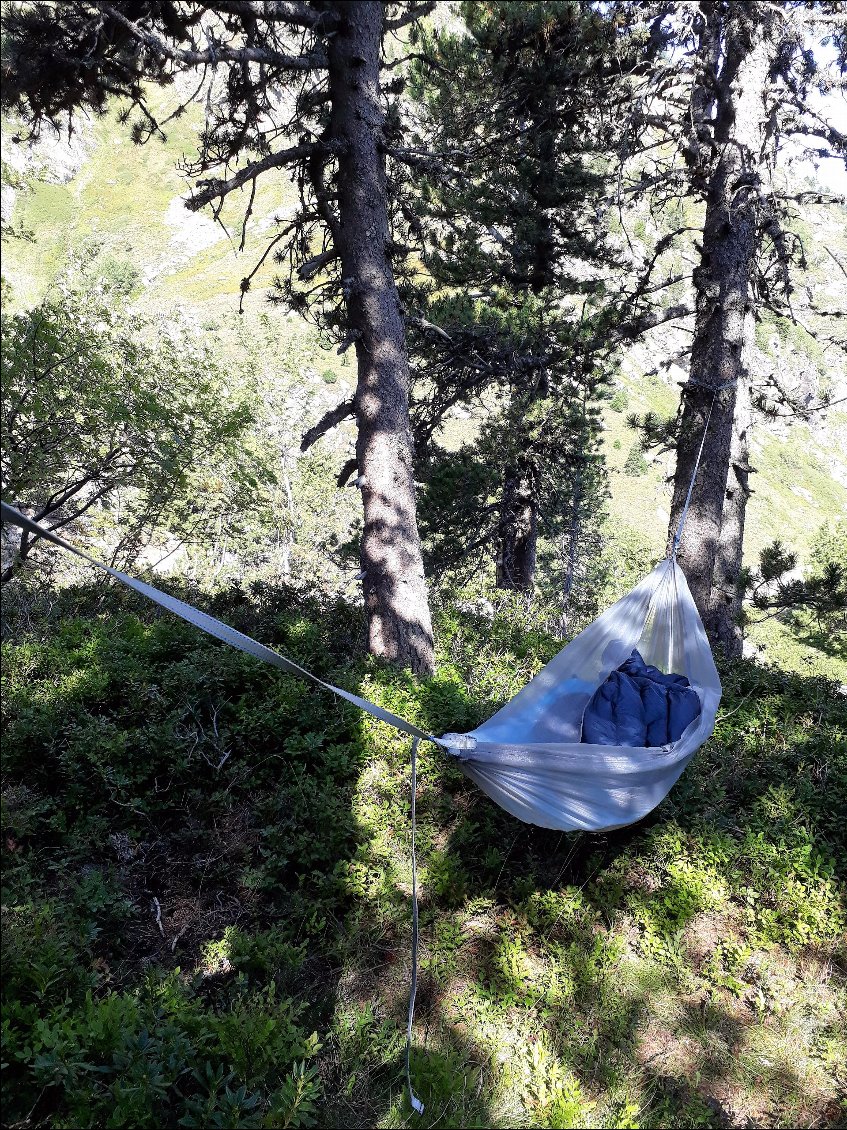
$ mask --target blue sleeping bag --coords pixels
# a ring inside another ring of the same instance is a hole
[[[644,747],[661,746],[676,741],[701,711],[699,698],[686,677],[675,674],[665,674],[655,667],[646,664],[638,651],[634,650],[631,656],[601,684],[592,697],[583,716],[582,743],[593,744]]]

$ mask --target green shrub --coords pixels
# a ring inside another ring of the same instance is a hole
[[[629,405],[629,398],[625,389],[621,388],[616,391],[610,399],[609,406],[614,412],[624,412]]]
[[[33,310],[2,315],[3,433],[2,475],[6,499],[34,510],[55,529],[86,515],[86,523],[74,540],[84,542],[94,520],[97,534],[109,529],[109,506],[120,506],[120,559],[125,565],[133,561],[158,529],[188,542],[200,542],[213,531],[219,541],[229,528],[237,529],[240,511],[256,506],[257,489],[274,478],[269,461],[250,437],[255,398],[248,387],[233,391],[205,342],[177,315],[155,322],[125,311],[113,288],[75,293],[65,281]],[[116,263],[117,286],[131,285],[130,276]],[[4,572],[4,580],[21,562],[17,559]],[[20,552],[26,557],[32,544],[24,544]]]
[[[51,1100],[42,1106],[42,1116],[53,1110],[52,1125],[71,1127],[156,1127],[166,1125],[238,1127],[262,1126],[265,1115],[287,1105],[290,1125],[310,1125],[304,1119],[318,1094],[315,1076],[305,1064],[319,1051],[319,1041],[298,1023],[304,1007],[276,997],[272,983],[263,993],[235,995],[222,1010],[203,1003],[197,992],[198,985],[176,971],[162,978],[148,977],[137,991],[94,996],[90,990],[80,1002],[61,1001],[36,1016],[14,999],[4,1013],[4,1055],[9,1059],[15,1080],[6,1097],[21,1111],[39,1102],[47,1091]]]
[[[649,467],[644,455],[643,445],[640,440],[636,440],[631,447],[623,466],[623,470],[626,475],[633,477],[637,477],[644,474],[648,471]]]

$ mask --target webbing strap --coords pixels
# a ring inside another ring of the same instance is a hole
[[[406,1047],[406,1075],[410,1104],[417,1114],[424,1113],[424,1105],[413,1091],[411,1079],[410,1057],[418,972],[418,948],[419,932],[415,842],[416,826],[416,764],[419,739],[413,738],[411,753],[411,854],[412,876],[412,961],[411,982],[408,1013]]]
[[[0,502],[0,509],[3,521],[51,542],[100,569],[150,600],[203,631],[229,645],[322,688],[351,703],[376,718],[417,739],[427,740],[442,747],[444,743],[389,711],[357,695],[322,680],[294,662],[228,625],[186,603],[126,574],[107,566],[69,543],[48,528],[22,514],[18,510],[4,502]]]
[[[702,437],[683,508],[673,540],[670,557],[675,560],[680,543],[692,496],[694,485],[703,453],[708,430],[713,411],[718,394],[725,388],[730,387],[737,382],[731,381],[717,386],[714,391],[705,423]],[[702,382],[690,380],[688,384],[701,384]]]

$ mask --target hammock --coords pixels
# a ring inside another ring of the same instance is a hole
[[[712,397],[686,497],[669,554],[651,573],[561,650],[523,690],[483,725],[468,734],[447,734],[441,740],[469,777],[506,811],[526,822],[552,829],[602,831],[623,827],[644,817],[664,799],[694,754],[713,732],[722,689],[705,630],[683,572],[676,560],[713,411],[720,392],[736,383],[732,381],[710,387]],[[700,712],[676,740],[660,747],[591,745],[582,741],[582,717],[596,690],[636,649],[644,660],[665,673],[685,676],[700,700]]]
[[[523,821],[551,829],[600,831],[621,827],[641,819],[663,800],[694,754],[712,732],[721,695],[720,682],[703,625],[681,569],[673,554],[559,652],[523,690],[485,723],[468,734],[444,734],[442,741],[468,777],[509,813]],[[594,745],[581,742],[583,714],[595,691],[636,649],[647,662],[665,672],[685,675],[700,699],[701,712],[675,742],[656,747]]]

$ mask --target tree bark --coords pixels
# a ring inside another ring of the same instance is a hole
[[[537,546],[538,518],[537,496],[530,467],[524,463],[508,467],[505,472],[499,531],[500,544],[497,563],[496,582],[498,587],[527,592],[532,591],[535,573]]]
[[[750,432],[752,424],[752,410],[749,383],[749,361],[754,343],[754,320],[750,312],[745,320],[742,377],[738,382],[733,425],[729,467],[711,595],[710,619],[713,642],[731,659],[742,655],[743,635],[741,626],[742,596],[739,583],[743,562],[743,543],[747,503],[751,492],[748,482],[752,469],[749,463]]]
[[[410,377],[400,305],[388,253],[389,230],[384,159],[381,148],[383,115],[379,91],[384,4],[365,0],[331,3],[339,18],[338,31],[327,42],[331,104],[330,136],[342,142],[337,185],[340,223],[334,235],[342,265],[350,326],[359,332],[356,342],[358,373],[355,408],[358,431],[356,451],[364,518],[360,554],[370,653],[420,673],[431,673],[434,667],[432,629],[416,515],[412,445],[408,407]]]
[[[4,585],[16,575],[24,565],[32,545],[29,534],[25,531],[21,531],[17,547],[9,563],[4,567],[0,573],[0,585]]]
[[[746,317],[752,305],[752,279],[761,197],[763,151],[767,126],[765,97],[774,50],[774,14],[766,4],[701,5],[708,18],[701,42],[701,62],[709,68],[715,107],[712,165],[709,170],[701,258],[695,272],[696,314],[689,384],[683,401],[668,541],[673,538],[682,512],[710,408],[712,412],[679,553],[693,595],[713,645],[733,651],[738,647],[729,629],[723,579],[716,577],[716,569],[728,568],[740,552],[746,494],[730,485],[735,503],[727,509],[727,533],[722,549],[721,534],[733,445],[733,423],[739,386],[746,380],[742,359]],[[720,59],[713,48],[717,36],[723,44]]]
[[[567,564],[563,592],[566,608],[570,601],[570,597],[574,586],[582,523],[581,519],[583,502],[582,495],[582,471],[577,471],[572,484],[571,505],[571,522],[567,537]]]

